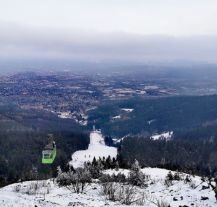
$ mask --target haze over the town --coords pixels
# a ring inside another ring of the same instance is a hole
[[[217,17],[217,1],[213,0],[188,0],[178,1],[170,0],[160,1],[154,0],[150,1],[146,0],[94,0],[90,1],[80,0],[65,0],[61,1],[53,0],[8,0],[6,1],[0,0],[0,57],[2,60],[38,59],[84,61],[119,61],[138,62],[157,61],[163,62],[186,61],[212,63],[216,63],[217,47],[217,27],[215,26]]]

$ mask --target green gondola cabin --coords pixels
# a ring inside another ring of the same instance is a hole
[[[50,140],[50,141],[45,147],[42,152],[42,164],[52,164],[54,162],[56,155],[56,145],[51,136],[49,136]]]

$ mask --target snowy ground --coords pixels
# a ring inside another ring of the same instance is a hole
[[[0,206],[3,207],[51,207],[82,206],[89,207],[100,206],[105,206],[105,199],[99,197],[95,197],[99,194],[96,184],[93,184],[87,188],[85,192],[82,194],[71,193],[68,189],[64,188],[59,188],[57,185],[50,181],[39,181],[47,184],[40,184],[44,186],[37,190],[36,194],[30,195],[28,193],[30,186],[35,182],[25,182],[21,184],[14,184],[6,187],[0,190]],[[20,192],[16,192],[16,188],[20,188]]]
[[[106,200],[104,196],[102,196],[100,184],[94,183],[88,186],[84,193],[78,194],[73,193],[64,187],[60,188],[50,180],[45,181],[39,181],[39,188],[35,191],[34,185],[37,181],[26,182],[14,184],[0,189],[0,206],[3,207],[53,207],[80,206],[91,207],[112,206],[124,207],[125,206],[117,202],[111,202]],[[206,182],[202,184],[200,177],[192,177],[192,182],[187,184],[182,181],[174,181],[172,186],[168,187],[164,184],[165,178],[168,173],[168,170],[153,168],[146,168],[141,171],[150,176],[150,180],[148,182],[148,188],[138,189],[138,191],[145,193],[147,198],[144,207],[152,207],[156,206],[153,202],[160,200],[166,201],[172,207],[186,206],[205,207],[212,207],[217,206],[214,195],[211,189],[202,190],[202,185],[207,186]],[[121,172],[127,175],[128,171],[124,170],[114,171],[116,170],[108,170],[104,172],[111,174]],[[208,197],[208,200],[201,201],[201,196]],[[195,188],[191,188],[194,186],[199,186]]]
[[[197,176],[190,176],[192,180],[190,183],[186,183],[183,181],[173,181],[173,185],[169,187],[165,185],[165,179],[169,171],[165,169],[153,168],[145,168],[141,170],[147,175],[150,176],[150,180],[148,183],[148,188],[144,189],[147,194],[149,198],[153,200],[160,199],[167,202],[172,207],[194,206],[199,207],[212,207],[217,206],[217,202],[216,202],[214,193],[211,188],[202,191],[202,186],[208,186],[207,183],[201,181],[201,177]],[[108,170],[104,172],[110,175],[114,173],[117,174],[119,173],[112,170]],[[118,170],[123,174],[128,175],[129,170]],[[187,174],[181,172],[181,176],[184,178]],[[201,200],[202,197],[207,197],[209,200]],[[150,203],[148,206],[152,206]]]
[[[92,207],[113,206],[122,207],[126,206],[118,202],[113,202],[106,200],[105,196],[102,195],[102,186],[96,180],[86,188],[84,193],[78,194],[72,192],[64,187],[58,187],[56,183],[51,180],[47,180],[45,181],[32,181],[13,184],[0,189],[0,207],[65,207],[69,206]],[[142,193],[145,195],[145,203],[142,207],[156,207],[156,201],[163,201],[167,203],[172,207],[191,207],[189,206],[198,207],[212,207],[217,206],[217,203],[215,199],[214,193],[210,188],[202,189],[203,186],[208,187],[207,183],[201,181],[201,178],[197,176],[191,176],[191,182],[186,183],[182,180],[178,181],[172,181],[172,185],[169,186],[165,185],[165,179],[169,171],[164,169],[154,168],[145,168],[141,170],[149,177],[146,188],[136,188],[136,192],[138,196]],[[79,151],[75,152],[72,156],[72,161],[70,162],[73,166],[78,167],[82,166],[85,161],[92,161],[93,157],[99,158],[100,157],[106,156],[116,157],[117,153],[117,149],[113,147],[109,147],[105,145],[103,137],[100,131],[93,131],[90,135],[90,143],[87,150]],[[106,174],[116,174],[121,173],[128,176],[129,170],[119,169],[121,170],[107,170],[103,172]],[[186,174],[182,173],[180,177],[185,178]],[[206,197],[207,200],[202,200],[202,197]],[[137,205],[131,205],[135,207]]]
[[[76,152],[72,155],[72,159],[70,162],[71,165],[76,168],[78,167],[82,167],[84,163],[85,162],[90,161],[91,163],[94,157],[97,159],[100,157],[103,158],[103,157],[107,158],[110,154],[111,158],[118,156],[117,155],[117,149],[114,147],[110,147],[105,145],[104,139],[100,131],[94,131],[90,133],[90,142],[89,146],[87,150],[78,151]]]

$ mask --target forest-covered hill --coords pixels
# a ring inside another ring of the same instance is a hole
[[[0,106],[0,185],[2,185],[22,179],[26,180],[31,179],[35,179],[37,168],[39,178],[46,178],[51,176],[55,172],[58,165],[64,165],[71,159],[71,155],[74,151],[87,149],[89,142],[89,136],[86,129],[91,129],[94,124],[98,128],[102,129],[103,135],[119,138],[123,136],[131,134],[132,139],[125,139],[122,147],[119,151],[127,162],[131,162],[135,157],[145,166],[158,166],[162,164],[169,169],[179,169],[184,170],[190,166],[191,169],[202,168],[196,170],[195,173],[207,174],[216,172],[216,154],[215,150],[217,134],[217,96],[200,96],[194,97],[186,96],[184,97],[175,97],[144,99],[141,98],[104,103],[96,109],[89,112],[89,126],[80,126],[70,119],[60,119],[52,113],[33,110],[24,110],[14,105],[6,104]],[[41,165],[40,161],[41,157],[41,152],[47,140],[46,135],[53,132],[57,146],[57,157],[53,167],[48,167]],[[160,133],[166,131],[173,131],[173,142],[154,142],[144,139],[156,133]]]
[[[72,153],[78,150],[87,149],[89,142],[89,137],[84,128],[81,132],[80,126],[76,125],[73,121],[60,119],[52,114],[43,112],[23,110],[14,105],[1,105],[0,108],[0,178],[0,186],[8,183],[15,182],[20,179],[23,180],[36,179],[37,175],[40,178],[47,178],[52,176],[52,174],[56,172],[56,167],[59,165],[63,165],[67,163]],[[41,164],[41,152],[47,141],[47,134],[53,132],[57,146],[57,158],[52,166],[46,166]]]
[[[138,135],[149,136],[155,133],[160,133],[166,131],[174,131],[180,138],[184,132],[186,136],[190,136],[185,133],[190,133],[191,138],[196,137],[209,137],[217,135],[217,96],[183,96],[160,98],[153,98],[149,99],[135,98],[128,100],[106,102],[96,109],[89,112],[89,123],[90,127],[94,123],[107,135],[118,137],[122,137],[129,134]]]

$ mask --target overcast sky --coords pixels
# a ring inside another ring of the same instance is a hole
[[[91,60],[95,61],[107,59],[111,60],[113,59],[139,61],[153,60],[187,60],[211,62],[217,62],[217,0],[0,0],[0,58],[48,58]]]

